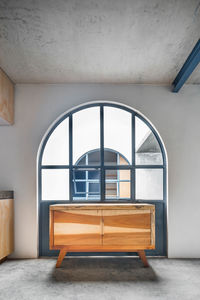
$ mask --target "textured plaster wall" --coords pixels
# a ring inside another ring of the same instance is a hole
[[[168,87],[162,86],[135,85],[89,84],[42,85],[28,85],[18,84],[16,88],[15,111],[15,125],[0,127],[0,189],[13,189],[15,193],[15,251],[12,257],[37,257],[37,212],[36,189],[36,161],[39,144],[48,127],[60,114],[76,105],[93,100],[109,100],[127,104],[143,113],[155,126],[163,139],[168,153],[169,167],[169,180],[168,251],[169,257],[200,257],[200,243],[199,234],[200,222],[199,213],[200,209],[199,188],[199,177],[200,161],[199,157],[200,141],[199,119],[200,113],[200,86],[185,86],[178,95],[171,93]]]

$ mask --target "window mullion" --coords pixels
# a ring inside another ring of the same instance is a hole
[[[85,171],[86,179],[85,187],[86,195],[86,200],[90,199],[89,198],[89,185],[88,174],[88,170]],[[88,166],[88,154],[86,154],[86,166]]]
[[[134,203],[135,201],[135,185],[136,187],[135,182],[135,113],[132,113],[132,160],[131,177],[131,199]]]
[[[70,115],[69,118],[69,188],[70,202],[74,201],[73,200],[73,167],[72,169],[73,161],[73,130],[73,124],[72,115]]]
[[[101,190],[100,197],[100,201],[104,202],[105,200],[105,177],[104,160],[104,108],[102,104],[100,107],[100,146],[101,164],[101,180],[100,184]]]

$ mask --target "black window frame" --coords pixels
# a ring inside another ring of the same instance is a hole
[[[39,201],[48,201],[52,203],[52,204],[57,202],[68,203],[115,203],[124,202],[133,203],[143,201],[142,199],[135,199],[135,177],[136,169],[163,169],[163,200],[155,200],[158,201],[166,201],[166,161],[165,150],[162,142],[157,132],[147,120],[141,115],[137,112],[130,108],[124,105],[106,102],[96,102],[94,103],[90,103],[76,108],[63,115],[59,120],[55,122],[44,139],[42,143],[41,149],[39,154],[38,165],[38,195]],[[80,169],[86,166],[79,166],[75,164],[73,166],[73,114],[77,112],[92,107],[100,107],[100,155],[101,161],[100,165],[95,166],[91,165],[92,166],[87,165],[87,169],[100,169],[100,200],[83,200],[79,201],[75,200],[73,202],[73,192],[72,194],[73,186],[73,170],[77,168]],[[132,125],[131,127],[132,131],[131,135],[132,143],[132,164],[126,165],[114,165],[112,166],[104,164],[104,107],[108,106],[124,110],[131,113]],[[153,133],[160,147],[162,155],[163,160],[163,164],[159,165],[135,165],[135,119],[136,117],[142,120],[150,129]],[[53,132],[60,123],[69,117],[69,165],[42,165],[42,159],[45,147],[49,138]],[[57,199],[56,201],[50,200],[42,200],[42,169],[69,169],[69,200],[63,200]],[[118,169],[130,170],[131,174],[131,195],[130,199],[105,199],[105,170],[112,169],[120,170]],[[149,200],[144,200],[147,202]]]

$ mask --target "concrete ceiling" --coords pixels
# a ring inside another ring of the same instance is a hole
[[[0,0],[0,65],[15,83],[52,83],[75,82],[131,83],[166,84],[171,83],[193,47],[199,38],[200,26],[200,0],[194,0],[55,0]],[[200,83],[200,68],[199,65],[187,82],[193,83]]]

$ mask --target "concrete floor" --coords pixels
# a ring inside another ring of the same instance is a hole
[[[82,258],[74,257],[69,257],[64,260],[61,269],[55,269],[56,258],[42,259],[16,260],[8,260],[0,265],[0,299],[6,300],[17,299],[23,300],[46,299],[95,300],[99,299],[104,300],[116,300],[120,299],[130,300],[159,299],[163,300],[168,299],[179,300],[200,300],[200,260],[194,259],[171,259],[153,258],[149,259],[150,268],[143,268],[141,261],[139,259],[131,257],[122,257],[118,258],[108,257],[86,257]]]

